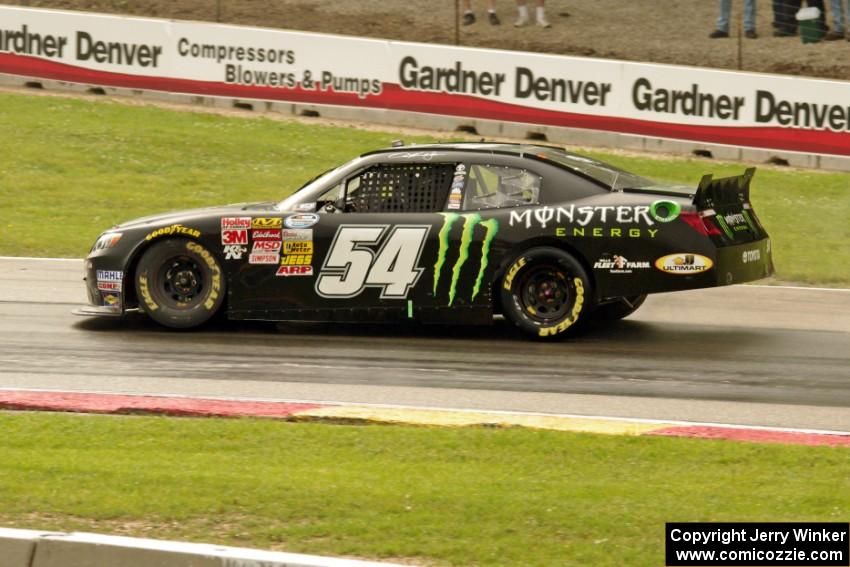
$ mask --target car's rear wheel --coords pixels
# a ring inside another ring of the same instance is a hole
[[[198,242],[185,239],[169,239],[158,242],[145,251],[139,262],[135,276],[136,291],[140,306],[153,320],[167,327],[184,329],[202,325],[212,318],[220,308],[224,300],[225,284],[221,265],[215,255]]]
[[[644,302],[647,296],[645,294],[641,295],[620,298],[616,301],[598,306],[592,317],[600,321],[611,322],[625,318],[635,312]]]
[[[591,283],[581,263],[565,251],[549,247],[539,247],[527,250],[517,257],[508,267],[502,279],[500,290],[504,315],[525,334],[541,339],[555,339],[563,337],[579,323],[588,311],[592,296]]]

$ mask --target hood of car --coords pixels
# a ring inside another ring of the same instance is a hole
[[[117,225],[112,228],[118,230],[125,229],[142,228],[146,226],[188,222],[195,218],[205,218],[226,215],[243,215],[250,216],[253,212],[266,213],[274,208],[275,202],[260,202],[256,203],[239,203],[220,206],[191,209],[170,212],[138,218]]]

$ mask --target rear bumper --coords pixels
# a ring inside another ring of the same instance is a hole
[[[769,237],[764,239],[739,245],[722,247],[717,249],[715,271],[718,286],[737,284],[762,279],[773,275],[775,271],[772,255],[772,246]]]

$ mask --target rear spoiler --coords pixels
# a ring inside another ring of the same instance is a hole
[[[699,211],[727,205],[741,204],[749,202],[749,195],[750,183],[757,169],[753,167],[747,169],[743,175],[714,179],[711,174],[704,175],[699,184],[693,202]]]

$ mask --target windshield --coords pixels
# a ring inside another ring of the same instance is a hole
[[[571,169],[576,170],[609,187],[614,191],[626,188],[632,188],[654,186],[656,182],[621,169],[607,163],[583,156],[566,152],[548,151],[543,153],[547,159],[566,166]]]
[[[280,211],[295,210],[296,206],[300,204],[315,202],[318,197],[335,181],[343,177],[359,166],[363,159],[359,157],[349,162],[329,170],[315,177],[303,185],[291,195],[276,205],[275,209]]]

